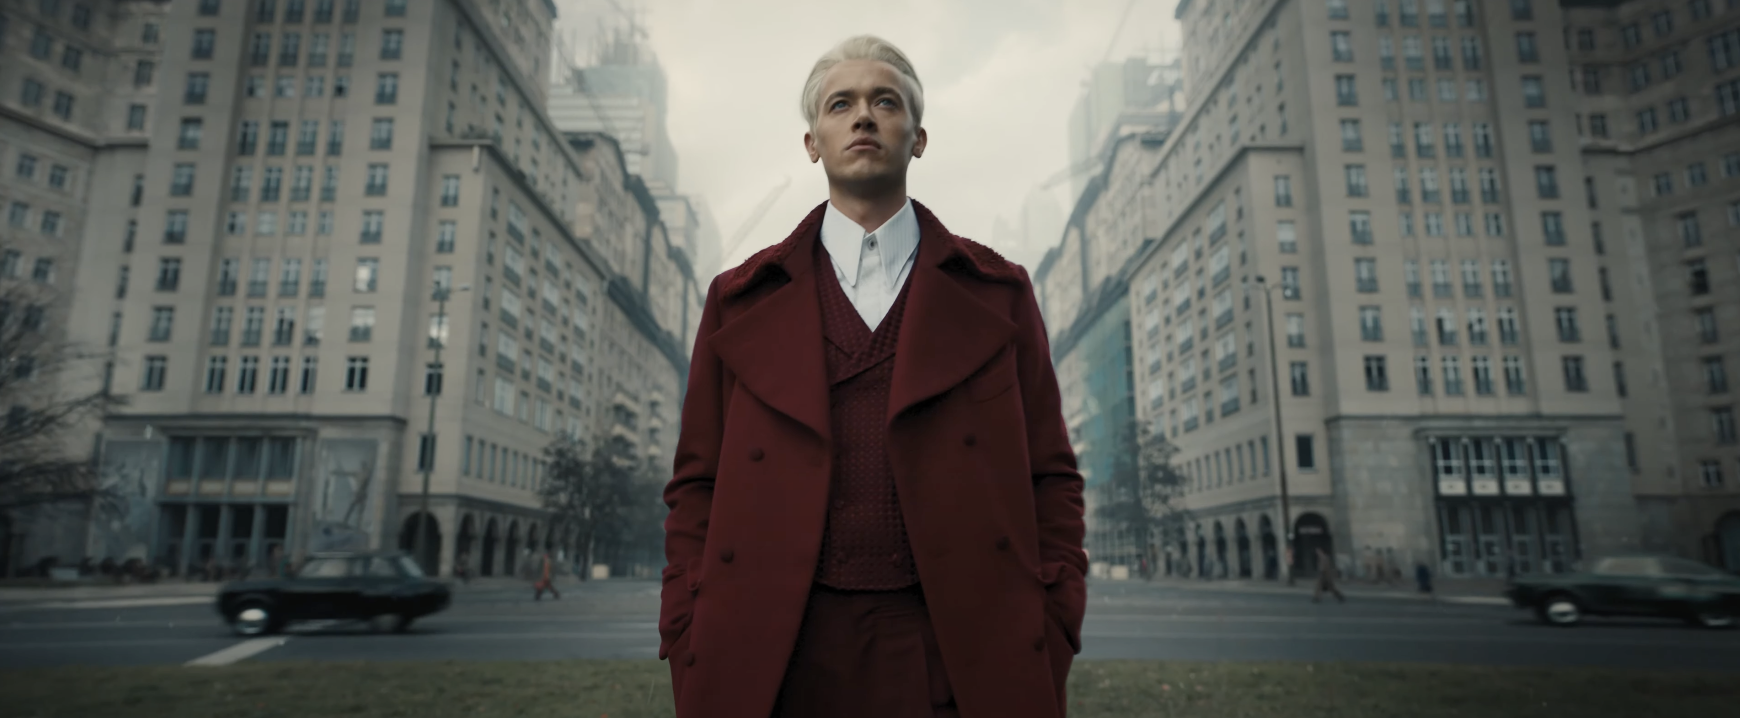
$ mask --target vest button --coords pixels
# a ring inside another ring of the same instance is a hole
[[[963,440],[965,445],[970,447],[976,445],[976,436],[970,433],[966,434]]]
[[[1044,637],[1039,637],[1034,640],[1033,647],[1035,651],[1044,651],[1046,647]]]
[[[734,551],[731,549],[725,549],[720,554],[721,560],[725,563],[731,563],[734,558]]]
[[[1010,546],[1010,540],[1006,537],[999,537],[995,543],[997,549],[1007,551]]]
[[[895,553],[890,556],[891,563],[895,565],[900,565],[902,561],[902,557],[899,553]]]
[[[749,456],[752,461],[761,461],[764,457],[764,453],[762,449],[758,448],[754,448],[749,452]]]
[[[691,652],[686,655],[684,660],[685,666],[693,666],[695,662],[696,658],[694,653]]]

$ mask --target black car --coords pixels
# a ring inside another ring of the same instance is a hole
[[[419,566],[406,555],[396,552],[315,554],[291,578],[235,581],[224,586],[216,602],[216,610],[237,634],[251,636],[275,633],[292,621],[388,619],[391,630],[404,632],[416,619],[444,610],[451,602],[450,588],[444,583],[426,578]]]
[[[1533,610],[1542,622],[1556,626],[1577,625],[1586,616],[1632,616],[1680,619],[1709,628],[1730,628],[1740,610],[1740,577],[1690,560],[1666,556],[1626,555],[1595,560],[1588,571],[1514,579],[1505,592],[1514,606]]]

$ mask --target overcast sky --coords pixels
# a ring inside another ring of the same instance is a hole
[[[1091,66],[1109,55],[1115,60],[1179,42],[1171,15],[1177,0],[883,0],[876,2],[829,0],[637,0],[645,15],[650,42],[668,76],[669,131],[679,159],[679,191],[704,198],[711,207],[723,241],[728,242],[762,198],[789,176],[792,182],[740,246],[725,258],[724,269],[784,237],[808,211],[828,197],[822,166],[807,161],[798,97],[809,69],[820,55],[843,38],[862,33],[877,34],[901,48],[912,60],[925,89],[926,155],[912,163],[908,193],[934,210],[951,231],[991,245],[992,226],[998,215],[1015,220],[1025,194],[1067,165],[1067,117]],[[564,16],[575,19],[586,8],[609,8],[609,0],[559,0]],[[1054,191],[1063,212],[1067,214],[1066,182]]]

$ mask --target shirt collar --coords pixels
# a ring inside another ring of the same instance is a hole
[[[855,287],[858,279],[866,235],[871,234],[841,212],[829,201],[824,214],[821,231],[821,240],[848,285]],[[899,271],[916,250],[920,234],[917,219],[909,197],[900,210],[873,232],[878,240],[878,253],[889,289],[896,288]]]

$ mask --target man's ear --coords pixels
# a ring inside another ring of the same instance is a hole
[[[820,158],[820,154],[816,146],[816,140],[812,132],[806,132],[803,138],[805,149],[812,163],[818,162]]]
[[[912,153],[915,158],[921,157],[926,147],[928,138],[927,132],[925,128],[921,127],[917,129],[917,136],[914,144]]]

